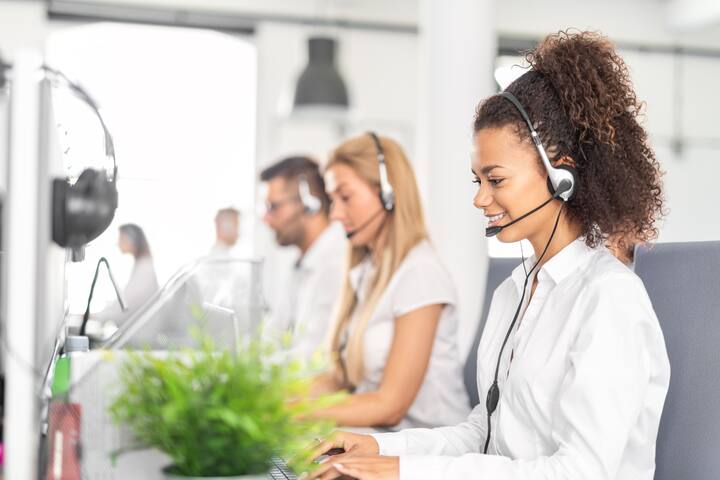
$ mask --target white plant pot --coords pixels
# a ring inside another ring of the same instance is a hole
[[[168,480],[267,480],[270,478],[268,474],[245,475],[233,476],[212,476],[210,477],[206,476],[202,477],[192,476],[184,476],[171,473],[166,470],[170,467],[163,468],[163,476]]]

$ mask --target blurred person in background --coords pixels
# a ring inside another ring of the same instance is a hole
[[[348,258],[342,293],[332,332],[332,369],[315,379],[314,393],[326,393],[345,390],[352,394],[343,403],[320,411],[319,416],[349,427],[376,427],[393,429],[436,426],[460,421],[470,412],[469,400],[462,379],[462,364],[457,341],[457,293],[451,277],[430,242],[413,169],[401,146],[392,139],[371,132],[345,141],[333,151],[326,170],[326,188],[332,200],[331,218],[341,222],[350,241]]]
[[[116,302],[94,316],[99,320],[106,321],[112,321],[115,325],[120,326],[144,303],[159,290],[159,286],[148,241],[142,228],[135,224],[129,223],[119,226],[118,247],[123,254],[129,254],[133,256],[134,260],[131,274],[122,291],[122,297],[125,303],[126,309],[121,312],[120,305]]]
[[[212,256],[231,256],[235,247],[239,238],[240,222],[240,212],[236,209],[231,207],[218,210],[214,219],[216,236],[216,241],[209,254]]]
[[[328,217],[330,201],[325,191],[325,184],[318,165],[314,160],[304,156],[294,156],[283,159],[261,171],[260,178],[266,185],[266,207],[264,222],[273,230],[278,246],[293,247],[299,251],[286,285],[280,286],[272,310],[270,324],[265,328],[273,336],[285,337],[284,346],[291,355],[308,360],[315,354],[322,351],[328,334],[332,312],[338,298],[342,281],[347,242],[339,225],[331,223]]]

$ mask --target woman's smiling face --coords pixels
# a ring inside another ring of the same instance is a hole
[[[478,188],[473,202],[476,208],[482,210],[488,221],[488,227],[506,225],[545,202],[550,196],[547,184],[547,175],[540,162],[534,145],[519,138],[513,124],[497,128],[484,128],[477,132],[474,139],[474,152],[471,162],[471,166]],[[497,236],[500,241],[509,243],[527,239],[531,241],[538,236],[548,236],[556,217],[561,201],[555,199],[550,205],[537,211],[514,225],[500,231]]]

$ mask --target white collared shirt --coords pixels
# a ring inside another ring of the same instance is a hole
[[[462,379],[463,360],[460,356],[456,334],[458,326],[456,289],[449,274],[442,264],[436,252],[427,240],[423,240],[411,250],[393,275],[379,300],[369,321],[363,340],[364,379],[356,386],[356,393],[377,391],[380,387],[386,363],[393,341],[396,318],[423,307],[433,305],[444,305],[438,324],[430,358],[423,382],[412,404],[401,422],[393,429],[444,425],[458,422],[466,417],[470,409],[468,396]],[[369,257],[350,271],[350,281],[358,296],[358,305],[365,301],[368,293],[367,288],[373,274]],[[356,316],[348,327],[352,329]],[[362,309],[357,307],[354,311],[358,312]]]
[[[602,246],[591,250],[579,238],[550,259],[537,273],[538,286],[504,352],[499,374],[500,402],[492,418],[492,430],[489,455],[481,454],[487,434],[485,398],[492,381],[500,347],[519,301],[525,276],[521,265],[495,291],[478,352],[478,389],[481,401],[464,423],[455,426],[375,435],[382,455],[400,455],[400,479],[472,478],[500,480],[549,479],[628,480],[653,480],[655,466],[655,446],[660,418],[669,383],[670,369],[662,333],[652,306],[641,280]],[[529,271],[535,261],[534,257],[525,262]],[[528,283],[528,297],[533,278]]]
[[[325,347],[332,319],[332,315],[342,287],[347,253],[347,241],[340,224],[331,223],[318,237],[295,265],[287,286],[283,304],[277,306],[270,325],[271,335],[286,332],[290,334],[290,343],[287,353],[294,357],[309,360],[315,353],[320,351]]]

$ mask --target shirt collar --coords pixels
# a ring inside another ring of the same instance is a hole
[[[557,285],[578,268],[584,264],[595,250],[587,246],[583,238],[579,237],[565,247],[542,266],[537,274],[539,279],[550,279]],[[518,291],[521,292],[525,281],[526,274],[522,264],[513,270],[512,277]],[[536,255],[534,255],[525,260],[525,269],[529,272],[536,261]]]

